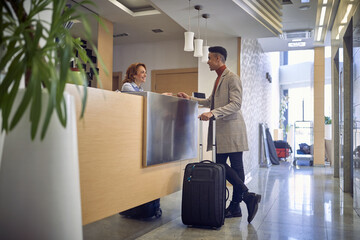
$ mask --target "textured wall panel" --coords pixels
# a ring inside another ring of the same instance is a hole
[[[263,51],[257,40],[253,39],[242,39],[241,50],[241,78],[243,85],[243,102],[242,109],[247,128],[249,147],[249,151],[244,153],[244,166],[246,174],[259,167],[259,123],[263,122],[267,123],[271,123],[271,88],[270,84],[265,77],[266,73],[271,71],[271,63],[269,59]]]

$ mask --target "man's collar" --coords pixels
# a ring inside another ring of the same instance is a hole
[[[226,65],[223,65],[217,69],[216,72],[218,76],[222,76],[221,75],[224,71],[226,69]]]

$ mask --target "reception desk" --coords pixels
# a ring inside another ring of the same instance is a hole
[[[147,202],[181,190],[184,169],[187,163],[197,161],[197,157],[190,159],[161,163],[147,167],[143,167],[144,131],[144,96],[121,93],[92,88],[88,88],[88,100],[84,118],[77,122],[81,196],[83,225],[93,222]],[[66,91],[75,96],[77,112],[80,115],[81,101],[76,87],[68,84]],[[174,97],[165,96],[175,101],[179,100],[186,101]],[[194,136],[198,134],[193,131]]]
[[[174,161],[197,158],[198,146],[197,142],[198,124],[198,103],[194,101],[190,101],[175,97],[149,92],[132,92],[129,94],[133,94],[143,96],[144,105],[143,106],[144,110],[143,125],[143,166],[149,166]]]

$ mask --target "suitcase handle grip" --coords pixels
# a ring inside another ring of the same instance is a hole
[[[213,161],[207,160],[203,160],[199,163],[215,163]]]

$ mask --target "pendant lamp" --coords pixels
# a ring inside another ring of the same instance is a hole
[[[192,0],[189,0],[189,6],[188,23],[188,31],[184,33],[185,41],[184,47],[184,51],[194,51],[194,32],[191,32],[190,21],[190,1]]]
[[[201,62],[206,63],[208,61],[209,47],[207,43],[207,19],[211,16],[208,14],[203,14],[202,17],[205,18],[206,22],[205,33],[205,45],[203,47],[203,55],[201,61]]]
[[[200,28],[199,24],[200,18],[200,11],[202,8],[202,6],[201,5],[197,5],[196,4],[195,9],[198,10],[198,38],[194,40],[195,44],[194,57],[202,57],[203,55],[202,49],[203,45],[203,41],[200,37]]]

